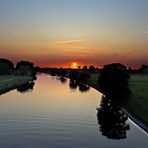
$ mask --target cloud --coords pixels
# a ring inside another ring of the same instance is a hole
[[[71,40],[59,41],[55,43],[57,44],[65,44],[69,43],[82,42],[86,41],[97,40],[99,38],[90,38],[86,39],[79,39]]]

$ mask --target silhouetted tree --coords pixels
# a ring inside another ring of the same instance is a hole
[[[23,75],[34,76],[35,78],[36,71],[35,73],[34,64],[28,61],[21,61],[19,62],[18,62],[15,68],[16,69],[15,74],[18,75]]]
[[[140,67],[139,71],[144,73],[148,73],[148,65],[144,65],[144,64]]]
[[[130,68],[129,66],[128,71],[131,72],[132,70],[131,66]]]
[[[128,81],[130,77],[125,66],[119,63],[112,63],[114,64],[105,65],[103,68],[99,77],[98,83],[100,88],[105,95],[113,94],[117,93],[121,93],[121,92],[123,93],[127,91],[128,85]]]
[[[0,75],[7,75],[12,74],[14,70],[14,66],[12,62],[6,59],[2,58],[0,58]]]
[[[57,68],[51,68],[50,71],[51,76],[56,76],[57,74]]]
[[[69,77],[71,81],[77,80],[78,76],[78,71],[74,69],[72,69],[69,74]]]
[[[84,65],[83,67],[83,71],[86,71],[87,69],[87,65]]]
[[[78,66],[78,69],[81,69],[81,66]]]
[[[62,68],[61,68],[57,70],[57,76],[64,77],[66,76],[66,70],[65,70]]]
[[[90,74],[86,72],[82,72],[80,73],[79,74],[79,75],[77,79],[77,83],[79,84],[82,83],[86,83],[90,78]]]
[[[92,71],[96,70],[95,69],[95,68],[92,64],[90,67],[89,65],[89,70]]]
[[[102,102],[101,100],[100,108],[97,109],[98,111],[97,115],[98,123],[100,126],[100,131],[101,131],[103,136],[105,136],[110,139],[125,139],[126,137],[126,131],[130,129],[130,128],[129,124],[126,123],[127,119],[128,119],[126,115],[119,109],[120,108],[116,106],[111,102],[112,101],[106,98],[107,97],[102,97]]]

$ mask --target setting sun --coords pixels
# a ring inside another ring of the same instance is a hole
[[[77,63],[75,62],[72,63],[72,64],[75,69],[77,67]]]

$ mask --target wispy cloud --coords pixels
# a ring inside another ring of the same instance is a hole
[[[82,42],[86,41],[97,40],[97,38],[90,38],[86,39],[81,39],[69,40],[54,42],[57,44],[64,44],[69,43]]]

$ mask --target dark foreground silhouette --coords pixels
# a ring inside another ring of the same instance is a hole
[[[104,95],[110,96],[114,95],[114,96],[119,94],[123,94],[127,93],[128,89],[129,80],[130,76],[128,72],[127,73],[127,69],[126,66],[123,65],[119,63],[112,63],[114,64],[109,64],[104,66],[101,73],[99,77],[98,83],[101,90]]]

